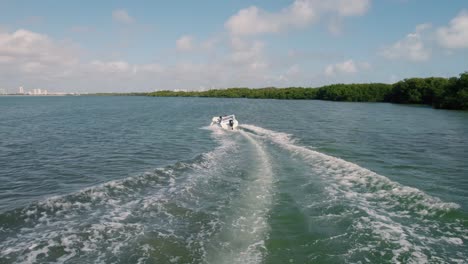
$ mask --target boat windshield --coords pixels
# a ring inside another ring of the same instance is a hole
[[[227,116],[223,116],[222,119],[223,121],[228,120],[234,120],[235,118],[235,116],[233,115],[229,115]]]

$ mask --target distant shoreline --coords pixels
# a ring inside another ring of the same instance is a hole
[[[420,78],[412,78],[403,80],[393,84],[376,83],[356,84],[336,84],[324,86],[316,88],[293,87],[283,88],[269,87],[265,88],[238,88],[216,89],[204,91],[181,91],[163,90],[152,92],[108,93],[66,94],[30,95],[14,94],[0,95],[1,96],[24,96],[33,97],[56,96],[142,96],[165,97],[197,97],[220,98],[235,98],[301,100],[317,100],[351,102],[382,102],[402,104],[411,104],[428,105],[438,109],[463,110],[468,110],[468,72],[464,72],[459,77],[445,78],[438,77]]]
[[[148,93],[145,95],[160,97],[203,97],[228,98],[282,99],[324,100],[329,101],[362,102],[383,102],[403,104],[417,104],[428,105],[438,109],[464,110],[468,110],[468,72],[464,72],[459,77],[445,78],[435,77],[406,79],[393,84],[374,83],[362,84],[339,84],[329,85],[317,88],[306,88],[300,87],[278,88],[273,87],[256,89],[244,88],[239,88],[217,89],[205,91],[173,91],[167,90]]]

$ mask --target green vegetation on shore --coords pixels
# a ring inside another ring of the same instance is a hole
[[[445,78],[432,77],[428,78],[412,78],[403,80],[393,84],[374,83],[364,84],[337,84],[325,86],[318,88],[304,88],[300,87],[278,88],[271,87],[258,89],[240,88],[217,89],[205,91],[169,91],[171,90],[158,91],[146,94],[150,96],[175,97],[210,97],[233,98],[287,99],[308,99],[338,101],[361,102],[386,102],[406,104],[425,104],[430,105],[436,108],[447,109],[455,109],[468,110],[468,72],[464,72],[459,77]]]

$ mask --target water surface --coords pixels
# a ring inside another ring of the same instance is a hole
[[[426,107],[371,103],[340,103],[334,102],[196,98],[102,97],[0,97],[0,263],[103,263],[344,263],[409,262],[464,263],[468,256],[468,214],[468,112],[437,110]],[[241,125],[239,131],[225,131],[207,126],[214,115],[235,113]]]

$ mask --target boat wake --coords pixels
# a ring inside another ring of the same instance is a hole
[[[215,126],[205,127],[218,144],[215,149],[194,158],[138,175],[87,188],[68,195],[52,197],[27,206],[0,214],[0,263],[63,263],[67,262],[94,263],[110,262],[123,263],[213,263],[310,262],[463,262],[468,256],[465,246],[468,238],[467,217],[456,204],[444,202],[415,188],[405,186],[357,165],[316,151],[296,143],[288,134],[273,131],[252,125],[242,125],[238,131],[228,131]]]
[[[213,254],[208,260],[209,263],[261,263],[266,252],[265,243],[268,230],[268,215],[271,205],[272,197],[272,193],[273,174],[269,158],[262,145],[253,138],[246,132],[240,131],[241,135],[245,137],[253,147],[252,151],[253,156],[259,157],[256,165],[252,166],[237,198],[232,204],[230,210],[225,211],[226,215],[225,220],[219,233],[213,241],[215,242]]]
[[[73,194],[53,197],[0,215],[0,262],[24,262],[28,263],[43,262],[53,262],[62,263],[72,259],[79,259],[79,262],[96,263],[119,261],[120,262],[138,262],[153,258],[162,262],[178,260],[185,263],[200,259],[204,253],[201,243],[197,239],[210,233],[216,226],[217,217],[211,211],[202,209],[210,206],[210,202],[202,199],[211,199],[217,182],[211,187],[207,183],[212,177],[233,169],[233,164],[227,164],[222,161],[237,154],[239,150],[234,139],[224,136],[222,132],[214,131],[213,136],[220,144],[215,150],[201,155],[191,161],[181,162],[140,175],[110,182],[82,190]]]
[[[341,231],[322,238],[314,242],[326,244],[338,238],[345,243],[341,246],[347,249],[342,251],[339,259],[347,261],[359,261],[363,259],[373,262],[386,259],[394,263],[399,262],[408,262],[423,263],[433,259],[444,261],[463,263],[468,256],[463,248],[468,238],[467,217],[458,210],[459,205],[452,203],[446,203],[435,197],[431,197],[418,189],[401,185],[371,171],[349,162],[295,144],[290,135],[269,130],[252,125],[242,125],[243,129],[274,143],[291,154],[305,161],[313,175],[310,180],[318,181],[324,186],[321,200],[303,199],[304,210],[309,212],[311,225],[321,226],[325,225],[332,226],[329,222],[349,221]],[[447,253],[458,247],[457,254]]]

